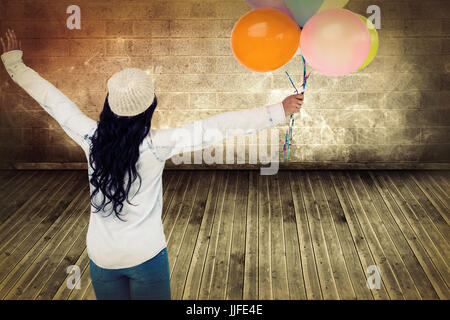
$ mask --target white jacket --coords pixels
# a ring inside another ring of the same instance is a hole
[[[134,206],[124,202],[121,218],[127,222],[120,221],[112,212],[112,204],[107,205],[103,212],[94,213],[95,209],[92,205],[86,242],[89,258],[96,264],[104,268],[115,269],[131,267],[142,263],[155,256],[167,245],[161,220],[162,206],[162,174],[166,160],[179,153],[198,150],[215,144],[230,136],[228,129],[242,129],[246,135],[287,122],[282,103],[272,105],[223,113],[201,120],[192,122],[178,128],[151,130],[140,146],[140,157],[136,165],[142,180],[142,184],[139,193],[135,194],[139,185],[139,179],[137,179],[130,190],[130,201]],[[90,139],[97,128],[97,122],[87,116],[66,96],[53,85],[23,63],[21,50],[13,50],[3,54],[1,58],[11,79],[20,86],[48,112],[61,126],[68,135],[83,148],[88,162],[89,160]],[[94,202],[100,204],[103,196],[98,193]],[[189,139],[181,139],[179,133],[189,134]],[[89,165],[88,176],[92,176],[92,169]],[[90,193],[94,188],[90,183]],[[222,134],[210,134],[218,132]]]

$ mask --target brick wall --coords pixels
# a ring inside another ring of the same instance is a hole
[[[106,81],[115,72],[127,67],[138,67],[148,70],[154,75],[157,94],[160,102],[152,123],[154,127],[173,127],[221,112],[279,102],[287,95],[292,93],[292,88],[284,72],[288,71],[299,83],[301,66],[298,55],[284,67],[271,73],[256,73],[241,67],[231,54],[230,37],[235,22],[251,9],[244,0],[121,0],[106,1],[86,0],[1,0],[0,5],[1,30],[3,35],[7,27],[14,28],[22,42],[25,63],[51,82],[77,103],[86,114],[97,120],[106,95]],[[290,162],[395,163],[450,163],[450,90],[450,1],[394,0],[350,0],[346,8],[363,15],[370,4],[380,5],[382,12],[379,53],[371,65],[359,73],[337,78],[329,77],[313,72],[309,81],[302,115],[297,117]],[[22,90],[15,85],[2,66],[0,73],[0,167],[6,168],[17,162],[87,162],[83,152],[45,111]],[[81,7],[82,30],[66,29],[66,8],[74,3]],[[281,149],[285,127],[280,126],[279,143]],[[260,146],[268,143],[261,139]]]

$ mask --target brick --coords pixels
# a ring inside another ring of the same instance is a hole
[[[226,108],[241,109],[254,107],[266,105],[270,104],[270,96],[266,93],[217,93],[217,106],[219,107]]]
[[[405,52],[408,55],[427,55],[431,56],[440,54],[442,46],[441,38],[407,38],[403,40]]]
[[[133,21],[133,35],[139,37],[169,37],[170,33],[169,20],[160,20],[144,21]]]
[[[217,61],[216,68],[215,72],[218,73],[252,73],[253,71],[249,69],[244,66],[233,56],[227,56],[225,57],[217,57]]]
[[[143,39],[132,40],[132,50],[131,54],[134,56],[140,56],[161,55],[169,55],[169,40],[163,39],[149,39],[151,40]]]
[[[421,93],[417,91],[407,92],[397,92],[388,92],[384,94],[384,107],[391,109],[417,109],[421,107],[421,101],[422,97]]]
[[[106,36],[113,37],[124,37],[133,35],[133,22],[129,20],[115,20],[113,21],[107,21],[105,24]]]
[[[157,109],[177,110],[190,108],[189,101],[189,94],[183,93],[169,93],[165,92],[167,93],[157,93],[157,98],[158,102]]]
[[[174,39],[170,40],[170,55],[183,55],[204,56],[231,55],[231,47],[229,39]]]
[[[390,127],[386,128],[357,128],[357,143],[360,144],[420,144],[420,137],[421,133],[420,128],[405,128]]]
[[[132,40],[124,39],[116,39],[114,40],[106,40],[106,55],[111,56],[127,56],[131,55],[132,51]]]
[[[217,62],[217,58],[213,57],[191,57],[189,60],[189,67],[188,72],[191,73],[203,73],[214,74],[216,69]]]
[[[386,119],[385,111],[381,110],[373,110],[369,109],[367,110],[361,109],[359,110],[343,110],[340,112],[336,112],[338,115],[338,123],[337,127],[350,128],[356,128],[367,127],[371,128],[378,127],[384,127]]]
[[[450,127],[432,127],[428,128],[423,128],[422,131],[421,142],[425,144],[448,144],[450,141]]]
[[[416,19],[412,20],[408,18],[405,22],[405,27],[404,32],[406,36],[438,36],[442,35],[442,25],[440,20],[427,20],[419,19],[421,20]]]
[[[152,57],[152,62],[154,69],[154,74],[178,74],[189,73],[191,58],[189,57],[157,56]]]
[[[4,35],[9,27],[14,30],[18,39],[49,38],[66,38],[68,35],[68,30],[66,26],[65,21],[27,21],[25,22],[21,20],[5,20],[7,21],[2,21],[1,34]]]
[[[448,159],[450,158],[450,144],[446,143],[445,144],[441,144],[437,145],[436,144],[426,145],[423,146],[423,152],[420,154],[419,161],[442,162],[448,163]]]
[[[74,29],[70,30],[66,28],[65,35],[70,39],[99,38],[104,38],[106,35],[106,28],[105,21],[99,20],[90,20],[84,19],[82,14],[81,25],[81,29]]]
[[[211,37],[217,38],[224,37],[231,37],[231,33],[233,29],[235,22],[234,20],[226,19],[227,20],[196,19],[194,20],[191,19],[187,20],[170,20],[170,37],[190,37],[194,38]]]
[[[214,93],[192,93],[190,94],[189,95],[189,108],[194,109],[192,110],[199,109],[211,109],[222,108],[222,109],[226,106],[220,105],[220,106],[216,104],[216,94]]]
[[[25,52],[27,57],[50,57],[69,56],[69,41],[65,39],[22,39],[21,42],[23,51]]]
[[[304,107],[306,108],[311,107],[321,109],[345,109],[358,108],[358,94],[353,92],[324,93],[310,92],[307,90],[304,96]]]
[[[69,44],[70,56],[78,57],[81,56],[87,56],[92,57],[96,55],[104,55],[105,51],[105,43],[103,40],[93,39],[72,39]]]
[[[357,131],[352,128],[333,128],[326,126],[321,128],[320,129],[320,138],[319,143],[328,145],[332,144],[352,144],[356,143]]]
[[[22,138],[21,142],[23,145],[27,145],[40,146],[48,144],[50,140],[49,130],[46,128],[23,128],[22,131]]]
[[[441,71],[444,67],[444,59],[440,56],[436,56],[431,59],[430,60],[429,55],[413,55],[411,56],[396,56],[384,57],[384,69],[380,69],[379,71],[392,72],[410,72],[414,73],[421,72],[437,72]]]

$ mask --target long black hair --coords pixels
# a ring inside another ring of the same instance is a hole
[[[111,111],[108,101],[108,94],[105,100],[104,107],[100,115],[98,126],[91,140],[89,163],[94,172],[89,180],[95,188],[91,195],[91,203],[96,209],[95,213],[103,209],[112,201],[114,214],[121,220],[120,215],[123,208],[123,202],[126,200],[129,204],[134,205],[129,201],[128,196],[132,183],[139,177],[139,191],[142,180],[136,168],[136,164],[139,158],[139,147],[146,136],[149,132],[150,128],[152,115],[157,104],[156,95],[153,102],[144,112],[134,116],[119,116]],[[94,203],[94,196],[100,191],[103,196],[101,205]],[[127,174],[129,177],[125,188],[125,177]]]

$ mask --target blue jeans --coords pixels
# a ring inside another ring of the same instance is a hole
[[[141,264],[133,267],[118,269],[106,269],[96,265],[93,261],[89,259],[91,280],[96,296],[98,300],[171,300],[170,287],[170,273],[167,249],[166,247],[154,257]]]

